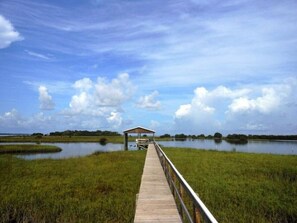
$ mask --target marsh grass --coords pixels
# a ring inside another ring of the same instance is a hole
[[[0,156],[0,221],[3,222],[133,222],[135,207],[135,197],[138,192],[144,163],[145,151],[126,151],[122,152],[101,153],[85,157],[64,159],[65,160],[22,160],[9,155]]]
[[[105,137],[99,136],[44,136],[40,137],[32,136],[8,136],[4,137],[0,137],[0,142],[25,142],[46,143],[51,143],[57,142],[55,143],[61,142],[59,143],[76,142],[97,142],[99,143],[102,138],[105,138],[105,143],[123,143],[123,136],[103,136]]]
[[[49,145],[45,145],[27,144],[10,144],[8,145],[0,145],[0,154],[23,154],[42,153],[47,153],[58,152],[62,151],[62,149],[56,146]]]
[[[297,222],[297,156],[274,155],[264,154],[254,154],[227,152],[210,151],[189,149],[172,149],[166,148],[164,150],[170,159],[203,201],[219,222]]]
[[[124,137],[122,136],[2,136],[4,137],[0,137],[0,142],[24,142],[45,143],[56,143],[61,142],[59,143],[85,142],[102,142],[102,139],[104,139],[104,143],[124,143]],[[169,141],[172,138],[165,138],[155,137],[155,140]],[[136,136],[129,136],[127,141],[135,142]]]

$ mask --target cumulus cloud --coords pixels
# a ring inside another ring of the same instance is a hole
[[[99,76],[95,82],[88,78],[85,78],[78,80],[73,84],[73,88],[77,91],[71,98],[68,108],[61,113],[72,120],[72,122],[78,123],[78,116],[81,121],[81,125],[92,126],[98,126],[95,128],[101,127],[117,129],[123,124],[122,111],[122,106],[133,94],[135,90],[135,86],[132,83],[127,73],[122,73],[111,80]]]
[[[89,97],[87,93],[86,92],[82,92],[78,95],[74,95],[72,98],[70,104],[69,102],[69,107],[71,108],[74,113],[80,113],[88,109],[89,105]]]
[[[219,130],[227,132],[232,130],[233,131],[246,132],[265,131],[265,133],[288,133],[296,131],[297,125],[293,124],[295,119],[294,114],[297,114],[297,107],[296,103],[297,95],[296,91],[297,79],[292,78],[277,84],[250,86],[244,86],[240,88],[233,89],[222,86],[209,90],[203,87],[199,87],[195,89],[193,98],[191,103],[180,105],[175,114],[175,124],[178,129],[189,132],[197,132],[212,133]]]
[[[47,115],[42,112],[33,115],[29,117],[22,116],[16,109],[0,114],[0,129],[7,129],[7,131],[16,132],[22,131],[27,132],[40,130],[41,131],[73,129],[112,129],[117,130],[124,125],[123,115],[121,106],[132,96],[135,88],[129,78],[129,74],[123,73],[111,80],[101,77],[94,81],[88,78],[84,78],[76,81],[72,86],[77,92],[70,98],[69,107],[61,111],[57,114]],[[40,109],[45,110],[54,109],[55,105],[52,98],[47,89],[44,85],[39,85],[38,89],[39,93]],[[55,125],[59,122],[59,126]]]
[[[39,95],[40,109],[45,110],[50,110],[54,109],[55,105],[52,99],[52,97],[53,96],[49,95],[48,90],[46,87],[41,85],[41,87],[40,85],[38,89],[39,91]]]
[[[268,87],[270,88],[263,88],[262,91],[262,95],[254,99],[250,99],[246,97],[235,98],[229,106],[230,111],[235,113],[238,112],[258,111],[262,113],[269,113],[274,110],[277,106],[279,106],[282,99],[282,96],[276,92],[276,89],[272,87]],[[283,89],[283,94],[285,90],[286,89]]]
[[[122,118],[120,113],[118,112],[111,112],[109,117],[107,119],[108,123],[111,124],[112,128],[117,129],[120,125],[121,127],[122,122]]]
[[[119,75],[110,81],[102,77],[98,77],[96,82],[91,81],[89,78],[84,78],[75,82],[73,87],[78,90],[77,94],[73,95],[69,105],[68,113],[73,114],[96,115],[100,116],[108,114],[108,115],[112,112],[119,110],[122,104],[131,97],[133,93],[135,88],[129,78],[128,73],[119,74]]]
[[[213,115],[216,110],[214,106],[208,105],[208,101],[207,98],[211,99],[208,91],[204,88],[199,87],[194,92],[194,96],[191,102],[192,103],[180,105],[179,109],[175,113],[175,122],[178,130],[184,131],[191,132],[196,129],[200,129],[204,128],[204,131],[208,131],[216,125]]]
[[[35,132],[36,131],[44,131],[50,128],[54,129],[55,126],[57,122],[50,116],[45,115],[42,111],[30,117],[25,117],[20,114],[17,110],[13,108],[12,110],[4,113],[5,114],[0,115],[0,130],[6,129],[5,130],[5,131],[14,133],[31,132],[33,128]]]
[[[10,44],[16,41],[24,40],[23,39],[23,38],[14,28],[10,21],[5,18],[1,15],[0,16],[0,49],[4,48],[9,47]]]
[[[158,90],[151,93],[151,94],[140,97],[139,101],[138,99],[137,107],[146,109],[151,110],[156,110],[160,109],[161,105],[161,102],[157,100],[156,99],[156,98],[159,94]]]
[[[1,117],[0,115],[1,124],[4,124],[4,122],[8,122],[13,121],[17,119],[19,115],[16,109],[13,108],[11,111],[5,112]]]
[[[93,82],[88,78],[85,78],[81,79],[75,82],[73,86],[73,87],[82,91],[87,91],[93,87]]]
[[[127,73],[124,73],[120,74],[110,82],[104,78],[98,77],[97,82],[94,87],[95,87],[94,97],[95,101],[94,101],[96,105],[101,106],[118,106],[131,97],[135,89],[134,85],[132,83],[129,78],[129,74]]]
[[[58,114],[48,115],[41,112],[32,115],[28,117],[24,116],[20,112],[15,109],[13,109],[0,115],[0,132],[23,133],[30,133],[38,131],[42,132],[57,131],[62,131],[66,129],[88,129],[92,130],[99,129],[108,129],[112,127],[116,129],[117,124],[122,124],[116,121],[108,122],[105,117],[97,117],[81,115],[79,116],[70,116]]]

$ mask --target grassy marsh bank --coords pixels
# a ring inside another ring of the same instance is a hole
[[[22,160],[10,155],[6,155],[0,156],[0,221],[3,222],[132,222],[134,216],[135,206],[135,197],[138,192],[144,163],[145,151],[126,151],[124,152],[98,153],[99,154],[78,158],[72,158],[61,160]]]
[[[2,136],[4,137],[0,137],[0,143],[3,142],[26,142],[45,143],[58,142],[62,143],[73,142],[99,142],[104,138],[106,139],[106,143],[124,143],[124,137],[122,136],[40,136]],[[136,137],[132,137],[134,136],[128,138],[129,141],[135,141]],[[164,139],[157,137],[154,138],[157,140],[172,140],[170,139]]]
[[[219,222],[297,222],[297,156],[292,156],[261,154],[253,154],[229,152],[223,152],[188,149],[173,149],[165,148],[164,150],[169,157],[188,182],[197,193]]]
[[[24,154],[41,153],[45,153],[60,152],[62,149],[56,146],[50,145],[45,145],[27,144],[11,144],[7,145],[0,145],[0,154]]]
[[[0,137],[0,142],[31,142],[44,143],[59,142],[63,143],[72,142],[98,142],[103,138],[105,138],[107,143],[123,143],[123,136],[7,136],[3,137]]]

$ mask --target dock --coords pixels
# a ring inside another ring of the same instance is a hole
[[[136,202],[136,210],[135,214],[134,223],[151,223],[160,222],[164,223],[168,222],[173,223],[180,223],[182,222],[179,214],[177,208],[174,198],[171,192],[168,184],[163,170],[158,157],[155,146],[152,142],[148,146],[144,168],[138,198]]]

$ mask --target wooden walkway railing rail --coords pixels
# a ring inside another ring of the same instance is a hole
[[[173,164],[166,155],[158,144],[154,142],[157,153],[169,185],[169,186],[177,204],[178,209],[183,222],[199,223],[202,222],[217,223],[217,221],[201,200],[189,185]]]

